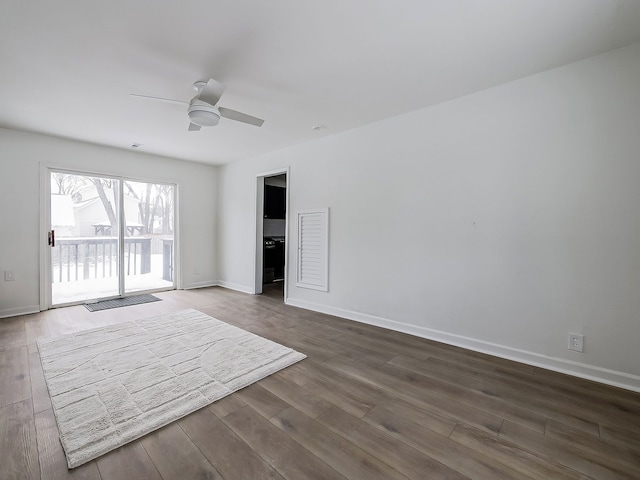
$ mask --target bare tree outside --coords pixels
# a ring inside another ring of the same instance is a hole
[[[85,178],[77,175],[72,175],[60,172],[54,172],[51,174],[52,184],[52,192],[58,195],[69,195],[73,196],[80,189],[85,185]]]
[[[173,233],[173,185],[144,183],[125,181],[124,184],[128,195],[138,200],[139,220],[144,227],[144,234],[159,234],[168,235]]]
[[[112,181],[100,178],[91,178],[92,182],[96,188],[97,193],[102,203],[111,226],[111,231],[113,232],[117,230],[117,218],[114,207],[107,195],[105,191],[105,184],[113,189],[114,199],[118,197],[116,189],[117,188]]]
[[[138,221],[144,226],[142,234],[159,234],[168,235],[173,233],[173,216],[174,212],[173,185],[124,181],[125,194],[138,200]],[[58,195],[69,195],[72,199],[74,204],[91,199],[86,194],[87,190],[93,187],[102,204],[112,231],[117,230],[117,210],[114,202],[118,195],[119,182],[109,178],[89,177],[53,171],[51,175],[52,193]]]
[[[61,172],[51,172],[51,228],[55,230],[56,244],[51,250],[52,296],[54,304],[117,295],[120,288],[117,277],[125,276],[124,292],[139,291],[173,287],[174,186],[169,184],[127,181],[116,178],[88,176]],[[122,227],[125,238],[118,238]]]

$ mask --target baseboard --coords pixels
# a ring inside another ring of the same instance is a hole
[[[250,287],[246,287],[246,286],[224,281],[218,281],[215,285],[222,287],[248,294],[255,294],[255,293]]]
[[[184,290],[200,288],[216,286],[218,286],[218,283],[214,281],[204,281],[202,282],[190,283],[182,286],[181,289]]]
[[[301,300],[288,298],[286,302],[289,305],[335,316],[424,338],[518,362],[590,380],[640,393],[640,376],[630,374],[560,358],[548,356],[528,351],[505,346],[442,331],[414,325],[354,311],[312,303]]]
[[[4,318],[22,315],[30,314],[40,312],[40,305],[33,305],[31,306],[21,307],[17,308],[7,309],[0,310],[0,318]]]

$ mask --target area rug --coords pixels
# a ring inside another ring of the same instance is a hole
[[[69,468],[74,468],[165,425],[305,358],[304,354],[213,318],[195,310],[185,310],[51,338],[37,339],[44,373]]]
[[[122,307],[147,303],[158,301],[162,299],[149,294],[141,294],[143,295],[138,295],[121,298],[100,301],[92,303],[85,303],[84,305],[88,310],[92,312]]]

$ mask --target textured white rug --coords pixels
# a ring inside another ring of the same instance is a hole
[[[195,310],[186,310],[57,337],[38,339],[38,346],[45,376],[69,468],[76,467],[182,417],[225,396],[305,358],[303,354],[213,318]]]

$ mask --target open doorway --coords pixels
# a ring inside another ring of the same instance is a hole
[[[256,219],[255,284],[254,293],[276,298],[286,302],[287,293],[288,211],[288,167],[263,173],[257,175]]]
[[[285,263],[286,239],[286,200],[287,178],[286,174],[281,174],[264,178],[263,216],[263,245],[262,294],[271,297],[284,299]]]

